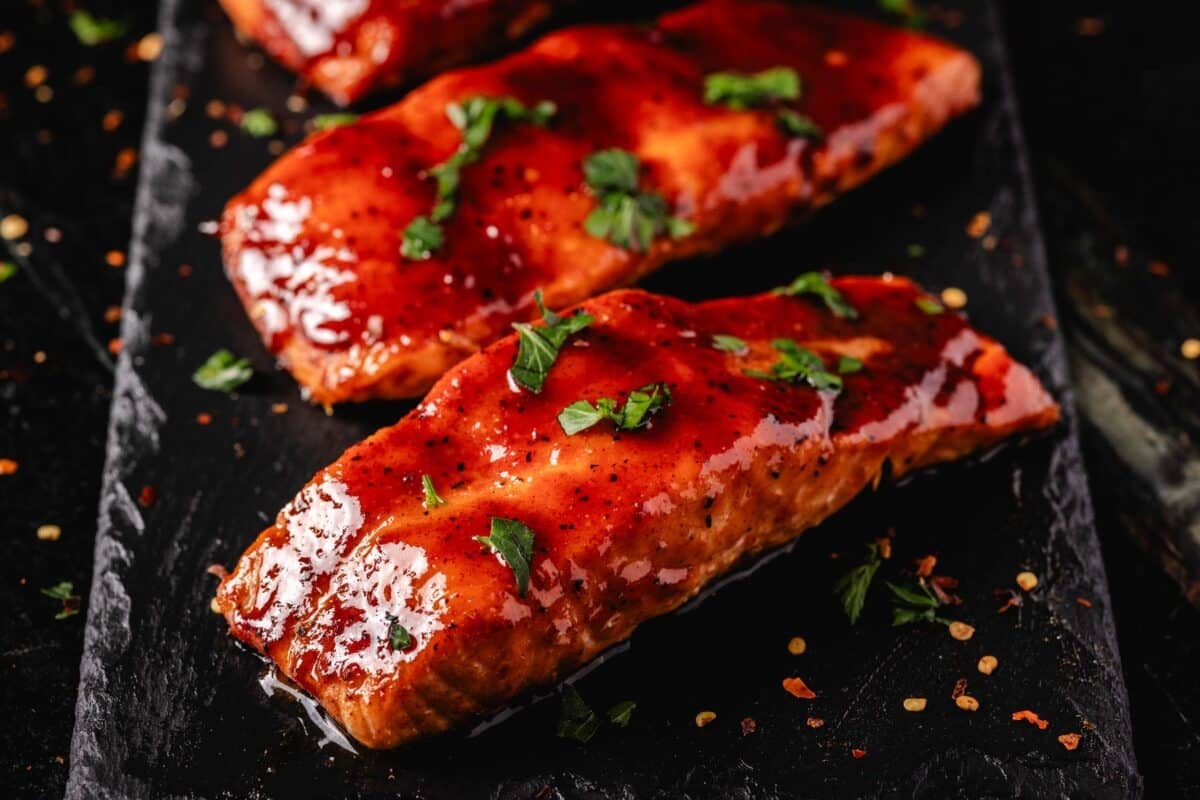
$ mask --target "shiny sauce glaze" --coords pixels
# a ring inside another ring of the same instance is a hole
[[[523,36],[550,15],[554,6],[567,3],[544,0],[220,0],[241,33],[259,43],[274,58],[339,103],[348,105],[376,89],[409,82],[488,54]]]
[[[839,319],[812,298],[766,295],[693,304],[629,289],[610,293],[582,304],[596,321],[564,346],[540,394],[521,389],[508,380],[518,341],[510,335],[452,369],[408,417],[351,448],[312,480],[249,549],[219,589],[218,601],[234,635],[270,656],[287,676],[316,697],[353,736],[371,747],[387,747],[447,728],[502,705],[524,690],[565,676],[648,618],[675,609],[740,559],[779,544],[819,522],[877,479],[888,461],[896,474],[986,448],[1013,434],[1053,425],[1059,409],[1031,373],[955,313],[927,314],[917,307],[920,289],[903,278],[840,278],[833,283],[860,313],[859,320]],[[656,381],[668,384],[673,400],[641,430],[619,432],[608,421],[568,437],[555,417],[576,400],[609,397],[624,402],[631,390]],[[814,351],[831,370],[842,355],[861,360],[864,368],[844,375],[840,393],[745,375],[745,370],[768,370],[779,356],[771,341],[782,336]],[[505,562],[472,539],[487,534],[493,517],[519,520],[535,533],[530,586],[522,597]],[[447,505],[424,508],[421,476],[428,475]],[[388,641],[392,621],[403,623],[413,641],[399,652]],[[733,354],[713,347],[714,334],[739,336],[747,347]]]
[[[510,330],[511,322],[536,317],[532,294],[540,287],[551,305],[564,306],[635,280],[666,262],[772,232],[803,210],[820,205],[906,154],[951,118],[977,102],[979,70],[972,56],[937,39],[817,8],[773,3],[714,0],[662,17],[654,27],[588,25],[553,34],[495,64],[442,75],[396,105],[305,141],[278,161],[227,206],[221,229],[226,269],[263,338],[317,403],[421,394],[449,367]],[[445,245],[426,261],[401,257],[402,231],[434,204],[435,186],[426,172],[456,151],[462,136],[445,114],[446,105],[477,95],[511,96],[529,105],[548,99],[559,108],[549,125],[498,123],[478,162],[463,169],[456,213],[444,224]],[[581,164],[590,153],[612,146],[629,150],[642,161],[641,186],[660,193],[696,230],[684,239],[658,238],[647,252],[634,252],[590,235],[581,226],[597,202],[585,185]],[[803,96],[794,107],[826,132],[822,142],[783,134],[773,110],[735,110],[702,102],[704,76],[716,71],[755,72],[775,66],[793,67],[803,80]]]

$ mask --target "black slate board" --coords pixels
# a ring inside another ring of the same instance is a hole
[[[1126,797],[1139,793],[1126,699],[1074,425],[1061,341],[1045,320],[1053,308],[1001,40],[991,5],[964,2],[964,24],[947,35],[974,49],[986,69],[985,105],[901,166],[799,228],[712,260],[675,265],[645,282],[649,288],[694,298],[761,291],[808,267],[909,273],[932,288],[955,284],[969,293],[971,318],[1036,369],[1067,410],[1067,422],[1051,436],[873,492],[743,580],[732,582],[689,611],[647,623],[629,645],[576,683],[597,709],[626,698],[639,703],[628,729],[604,729],[586,748],[553,737],[557,701],[537,702],[473,737],[460,732],[388,753],[353,756],[327,746],[297,703],[268,698],[259,685],[262,663],[232,642],[207,605],[216,581],[203,570],[212,562],[230,563],[311,474],[364,434],[399,417],[412,404],[382,403],[325,414],[301,403],[288,376],[273,370],[220,271],[217,243],[198,228],[271,159],[262,143],[231,130],[229,146],[213,150],[203,104],[211,98],[282,111],[290,80],[275,68],[248,69],[259,58],[239,45],[211,6],[166,0],[160,26],[168,41],[152,87],[109,445],[67,797],[554,797],[1047,796]],[[955,642],[940,627],[890,629],[880,591],[857,628],[847,626],[830,593],[831,582],[860,554],[863,542],[894,529],[896,560],[937,552],[943,570],[960,578],[965,605],[954,612],[979,628],[970,643]],[[188,379],[192,370],[220,345],[251,355],[262,374],[236,399],[201,391]],[[1021,607],[997,616],[994,592],[1027,567],[1043,582]],[[988,210],[999,246],[987,251],[963,227],[980,210]],[[983,705],[975,715],[956,710],[949,695],[960,677]],[[798,674],[818,691],[816,701],[799,701],[782,692],[780,679]],[[1046,732],[1009,718],[1019,708],[1032,708],[1053,724]],[[163,109],[186,85],[189,110],[170,122]],[[1067,730],[1085,732],[1080,749],[1067,753],[1054,738]],[[974,670],[983,653],[998,655],[1001,669],[986,679]],[[921,716],[902,712],[900,700],[916,694],[931,699]],[[809,653],[790,657],[783,646],[793,634],[808,638]],[[701,708],[717,711],[717,721],[700,730],[691,721]],[[134,501],[146,484],[158,491],[149,509]],[[177,337],[174,347],[155,346],[153,336],[166,331]],[[754,717],[758,730],[743,736],[742,718]],[[924,244],[923,258],[906,255],[910,243]],[[213,425],[195,424],[201,411],[213,413]]]

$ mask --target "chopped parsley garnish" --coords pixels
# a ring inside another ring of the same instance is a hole
[[[835,583],[834,589],[851,624],[855,624],[861,615],[865,602],[867,593],[872,581],[882,562],[876,544],[869,544],[865,561],[847,572]]]
[[[905,24],[909,27],[918,29],[925,27],[927,20],[927,14],[912,0],[877,0],[879,8],[887,13],[902,17]]]
[[[195,384],[205,389],[230,393],[251,379],[253,372],[250,362],[245,358],[239,358],[227,349],[222,348],[216,351],[192,376]]]
[[[449,103],[446,108],[446,115],[461,132],[462,140],[458,148],[450,158],[430,169],[428,174],[436,180],[436,202],[429,215],[416,217],[404,231],[401,251],[403,256],[410,259],[427,259],[442,246],[445,240],[440,225],[455,212],[462,168],[478,161],[497,121],[526,122],[543,127],[557,110],[554,103],[545,100],[530,107],[511,97],[489,97],[480,95],[472,97],[461,103]]]
[[[931,315],[937,315],[941,314],[945,311],[945,307],[938,301],[930,297],[923,296],[916,299],[915,303],[916,307],[926,314]]]
[[[524,524],[516,520],[494,517],[491,521],[490,535],[472,537],[478,542],[489,547],[493,553],[498,554],[513,573],[519,593],[523,597],[527,590],[530,577],[530,569],[533,553],[534,533]]]
[[[937,616],[936,611],[940,604],[939,599],[928,587],[923,579],[919,578],[911,587],[894,584],[889,581],[885,582],[893,596],[893,627],[916,622],[938,622],[948,625],[950,621]]]
[[[801,91],[800,77],[794,69],[786,67],[775,67],[753,74],[745,74],[730,72],[710,73],[704,80],[704,103],[711,105],[721,104],[730,108],[740,110],[759,107],[778,101],[794,101],[799,99]]]
[[[606,419],[612,421],[617,430],[631,431],[647,426],[651,416],[670,404],[672,397],[669,389],[665,383],[652,383],[630,392],[625,404],[618,409],[616,401],[611,398],[599,398],[594,405],[586,400],[576,401],[562,410],[557,418],[566,435],[574,435],[593,426]]]
[[[736,354],[744,354],[748,349],[747,343],[743,340],[735,336],[724,334],[716,334],[712,336],[712,345],[715,349]]]
[[[803,138],[820,139],[824,138],[824,131],[808,117],[792,109],[783,108],[777,111],[777,121],[781,129],[790,136],[796,138]]]
[[[773,293],[793,297],[806,294],[816,295],[836,317],[848,319],[857,319],[859,315],[856,309],[847,302],[839,291],[833,287],[825,277],[819,272],[810,272],[799,275],[790,284],[773,289]]]
[[[388,635],[388,639],[390,647],[393,651],[403,651],[410,647],[412,643],[412,637],[410,633],[399,621],[394,615],[388,614],[387,618],[389,622]]]
[[[568,684],[563,688],[560,715],[555,729],[557,737],[571,739],[586,744],[593,738],[600,726],[600,720],[575,688]]]
[[[3,283],[13,277],[17,272],[17,267],[12,262],[4,261],[0,261],[0,283]]]
[[[319,114],[312,118],[311,123],[312,127],[316,130],[327,130],[333,128],[350,124],[358,120],[360,115],[347,112],[341,112],[339,113],[333,113]]]
[[[818,390],[840,392],[844,383],[840,375],[827,371],[821,357],[811,351],[799,346],[793,339],[774,339],[771,344],[780,355],[779,359],[771,368],[770,373],[757,370],[744,370],[744,374],[753,377],[779,381],[798,382],[803,381]]]
[[[838,360],[836,369],[839,374],[847,374],[861,371],[863,367],[863,362],[857,358],[842,355]]]
[[[671,215],[665,198],[659,193],[638,190],[639,162],[635,155],[625,150],[614,148],[591,153],[584,161],[583,168],[587,186],[598,199],[598,206],[589,213],[584,223],[584,229],[589,235],[609,241],[617,246],[639,252],[647,251],[654,239],[665,233],[675,240],[693,233],[694,227],[690,221]]]
[[[626,727],[629,723],[633,712],[636,708],[636,702],[627,700],[619,702],[607,710],[606,714],[610,722],[621,727]]]
[[[121,37],[127,32],[128,26],[126,21],[93,17],[87,10],[78,9],[69,16],[69,25],[80,43],[86,46],[95,46],[106,43]]]
[[[431,477],[427,474],[422,474],[423,495],[424,493],[422,504],[427,510],[441,505],[446,505],[447,501],[442,498],[437,492],[435,488]]]
[[[62,620],[77,614],[79,610],[79,596],[75,594],[73,582],[63,581],[51,587],[40,589],[43,595],[62,602],[62,608],[55,616],[55,620]]]
[[[255,138],[265,138],[275,135],[278,131],[278,124],[271,112],[263,108],[256,108],[247,111],[243,114],[241,125],[244,130]]]
[[[549,371],[555,362],[568,337],[588,327],[595,320],[591,314],[579,313],[564,317],[549,311],[543,303],[541,291],[537,290],[533,295],[541,312],[544,324],[540,328],[528,323],[514,323],[513,327],[518,331],[519,340],[517,356],[510,370],[510,375],[517,384],[535,393],[541,391]]]

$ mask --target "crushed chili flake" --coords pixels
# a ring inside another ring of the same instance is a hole
[[[148,484],[142,487],[137,498],[138,505],[144,508],[150,508],[155,504],[157,497],[157,493],[155,489],[152,485]]]
[[[112,324],[116,323],[121,319],[123,312],[121,306],[111,305],[105,309],[104,315],[104,319],[107,323]]]
[[[879,556],[885,560],[890,559],[892,554],[892,542],[890,538],[886,536],[876,537],[875,543],[877,547]]]
[[[287,403],[278,402],[272,404],[271,408],[272,414],[281,415],[288,413],[289,407]]]
[[[39,64],[35,64],[27,69],[24,75],[24,81],[27,87],[32,89],[44,83],[47,79],[49,74],[46,67]]]
[[[816,695],[805,683],[800,677],[791,677],[783,680],[782,685],[786,692],[800,699],[815,699]]]
[[[981,241],[981,246],[986,251],[994,251],[1000,242],[995,235],[987,234]]]
[[[180,277],[186,278],[191,276],[193,270],[191,265],[186,263],[180,265],[178,269],[178,273]]]
[[[196,422],[201,425],[210,425],[213,419],[211,414],[207,412],[199,412],[196,416]]]
[[[1147,267],[1149,272],[1154,275],[1160,277],[1168,277],[1171,273],[1171,269],[1169,265],[1164,262],[1155,260],[1150,262]]]
[[[123,251],[115,250],[109,250],[105,256],[105,260],[108,265],[115,268],[123,266],[126,262],[126,257]]]
[[[1077,733],[1067,733],[1057,736],[1058,740],[1066,750],[1073,751],[1078,748],[1081,738],[1081,734]]]
[[[124,113],[117,109],[111,109],[103,115],[101,124],[104,131],[108,132],[112,132],[119,128],[123,121]]]
[[[130,146],[119,151],[116,157],[113,169],[113,176],[118,179],[122,179],[127,176],[136,163],[138,158],[137,151]]]
[[[928,578],[928,584],[942,605],[962,605],[963,601],[961,597],[945,590],[957,588],[959,583],[958,579],[950,576],[933,575]]]
[[[745,717],[741,722],[741,730],[743,737],[754,733],[757,729],[757,722],[751,717]]]
[[[0,458],[0,476],[6,476],[14,474],[19,470],[19,463],[15,460],[7,458]]]
[[[1121,267],[1124,267],[1128,265],[1130,258],[1130,252],[1128,247],[1124,245],[1117,245],[1114,249],[1113,257],[1116,264]]]
[[[223,130],[215,130],[210,134],[209,141],[210,144],[213,148],[218,149],[223,148],[228,142],[228,133]]]
[[[1043,314],[1040,320],[1043,327],[1048,330],[1053,331],[1057,330],[1059,326],[1057,320],[1053,315],[1047,314]]]
[[[147,34],[140,39],[134,46],[134,53],[139,60],[146,62],[154,61],[160,56],[164,46],[164,39],[162,35],[156,32]]]
[[[161,332],[152,336],[152,343],[157,346],[169,346],[174,344],[175,340],[175,336],[169,332]]]
[[[1075,24],[1075,30],[1078,35],[1084,37],[1094,37],[1103,33],[1106,27],[1106,23],[1102,18],[1096,17],[1084,17],[1077,20]]]
[[[48,242],[54,244],[61,242],[62,238],[62,231],[56,227],[51,226],[44,229],[43,234],[43,238]]]
[[[843,67],[848,63],[849,59],[846,53],[840,50],[829,50],[824,55],[824,61],[827,66],[838,68]]]
[[[915,560],[915,574],[919,577],[929,577],[936,565],[937,561],[937,556],[930,554]]]
[[[807,717],[806,722],[807,726],[814,729],[818,729],[824,726],[825,722],[822,718],[812,717]]]
[[[1084,597],[1076,597],[1076,603],[1085,608],[1092,608],[1093,606],[1092,602],[1088,599]]]
[[[1049,726],[1049,722],[1040,718],[1034,711],[1027,709],[1023,709],[1012,713],[1012,721],[1026,721],[1044,731]]]
[[[118,337],[114,337],[108,341],[107,348],[110,354],[117,355],[123,350],[123,343],[122,339]]]
[[[985,211],[980,211],[974,215],[967,225],[966,230],[967,234],[972,238],[978,239],[984,236],[991,226],[992,221],[989,213]]]
[[[77,86],[83,86],[88,84],[95,78],[95,68],[91,65],[84,65],[77,69],[72,78],[72,82]]]
[[[1019,607],[1022,603],[1021,597],[1015,590],[1004,588],[999,588],[994,590],[995,597],[1004,601],[998,609],[996,613],[1001,614],[1014,607]]]
[[[962,696],[965,691],[967,684],[967,680],[964,678],[960,678],[956,682],[952,691],[951,698],[957,700],[958,697]]]
[[[861,759],[867,755],[867,750],[859,748],[853,748],[851,751],[852,757],[856,759]]]

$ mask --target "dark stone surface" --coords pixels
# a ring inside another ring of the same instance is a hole
[[[0,55],[0,205],[3,215],[18,210],[32,221],[30,270],[0,286],[0,392],[6,414],[0,429],[0,455],[21,461],[19,475],[0,479],[0,508],[8,543],[0,599],[10,611],[0,623],[0,651],[6,679],[0,703],[11,723],[0,736],[0,786],[8,797],[53,797],[63,792],[83,616],[56,623],[54,603],[36,591],[65,578],[86,593],[110,380],[102,348],[115,329],[100,320],[105,306],[119,301],[122,272],[103,265],[106,249],[123,249],[128,236],[132,177],[114,181],[110,170],[118,149],[137,143],[146,81],[144,65],[123,59],[123,46],[150,27],[149,8],[134,12],[134,32],[119,44],[82,51],[66,30],[64,15],[55,3],[20,3],[0,19],[0,33],[16,32],[16,45]],[[1200,65],[1188,26],[1140,3],[1070,3],[1004,5],[1056,279],[1077,263],[1081,233],[1102,240],[1092,264],[1105,269],[1113,243],[1127,243],[1139,268],[1132,278],[1145,292],[1133,298],[1119,282],[1107,295],[1126,302],[1118,327],[1148,326],[1161,333],[1150,341],[1158,357],[1195,385],[1196,368],[1170,361],[1187,326],[1177,309],[1195,307],[1196,273],[1182,268],[1198,254],[1187,198],[1200,156],[1192,145],[1200,123],[1192,98]],[[1117,492],[1132,484],[1108,437],[1083,428],[1134,715],[1134,737],[1149,796],[1183,796],[1200,791],[1196,752],[1200,700],[1192,674],[1200,639],[1199,617],[1128,534],[1180,542],[1151,492]],[[913,493],[935,506],[952,476],[938,475],[884,497],[803,549],[770,565],[764,577],[732,587],[698,611],[670,622],[678,635],[704,638],[713,603],[753,610],[779,600],[766,582],[789,563],[818,584],[794,595],[797,609],[806,602],[826,615],[828,571],[812,567],[812,555],[857,540],[880,508],[894,514],[891,496]],[[559,754],[565,747],[546,736],[555,709],[545,702],[509,723]],[[21,76],[35,62],[50,67],[53,102],[37,105]],[[784,633],[766,631],[761,654],[771,681],[790,665],[777,640]],[[654,658],[653,635],[648,654],[626,653],[603,668],[645,682],[635,664]],[[1071,311],[1062,319],[1078,365],[1084,316]],[[1188,406],[1170,391],[1157,402],[1169,428]],[[686,718],[700,701],[692,679],[672,692]],[[877,618],[857,646],[872,652],[891,642]],[[46,521],[63,525],[63,539],[53,544],[35,540],[33,530]],[[287,718],[255,696],[249,713],[272,725]],[[100,116],[111,107],[125,111],[124,123],[113,134],[101,131]],[[73,89],[71,75],[80,63],[97,64],[96,81]],[[1091,15],[1106,23],[1100,36],[1079,36],[1076,22]],[[663,649],[665,662],[709,666],[705,657]],[[1143,269],[1151,257],[1175,266],[1167,282]],[[222,558],[238,552],[247,533],[233,530]],[[64,230],[63,242],[52,246],[41,237],[48,224]],[[712,669],[721,677],[742,666],[724,655]],[[364,426],[387,421],[390,410],[375,410],[356,422]],[[293,486],[255,504],[270,514]],[[269,376],[270,391],[291,392],[284,377]],[[244,684],[221,688],[223,698],[247,696]],[[239,332],[236,344],[257,353],[252,339]],[[693,792],[711,794],[700,771]],[[293,720],[288,737],[306,743]],[[37,143],[42,129],[54,135],[50,144]],[[1065,165],[1072,181],[1053,180]],[[289,467],[303,480],[308,464]],[[737,719],[720,707],[725,725]],[[939,717],[937,742],[947,739]],[[206,638],[212,622],[200,615]],[[220,434],[229,447],[230,424]],[[204,466],[186,465],[195,476]]]

